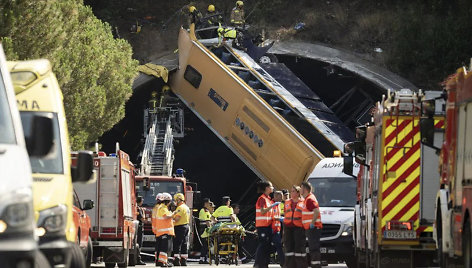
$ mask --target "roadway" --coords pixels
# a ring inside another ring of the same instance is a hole
[[[219,265],[219,266],[204,264],[200,264],[193,262],[188,263],[188,265],[189,266],[191,266],[205,268],[225,267],[229,267],[228,265],[224,264]],[[344,268],[348,267],[344,264],[332,264],[328,266],[331,268]],[[241,264],[237,267],[243,268],[246,268],[253,267],[253,262],[245,264]],[[154,263],[152,263],[148,262],[146,266],[142,265],[138,265],[134,266],[137,268],[142,267],[155,267]],[[92,264],[92,267],[104,267],[106,266],[102,263],[103,264]],[[281,267],[277,264],[273,264],[269,265],[269,268],[277,268]],[[234,267],[233,265],[230,267]]]

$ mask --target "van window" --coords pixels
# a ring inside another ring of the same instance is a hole
[[[63,174],[63,165],[62,148],[60,136],[58,117],[56,113],[46,112],[33,112],[21,111],[20,113],[25,137],[30,137],[28,136],[34,135],[31,131],[32,120],[35,115],[39,115],[48,117],[52,118],[53,122],[53,131],[54,135],[53,142],[53,146],[50,152],[46,156],[42,157],[30,157],[31,168],[33,173],[56,174]]]
[[[342,177],[338,178],[310,178],[309,181],[314,189],[314,193],[319,203],[319,207],[354,207],[356,204],[356,191],[357,181],[355,178]]]
[[[197,89],[199,88],[202,78],[202,76],[196,69],[189,65],[187,65],[184,75],[185,80],[187,80],[191,85]]]
[[[16,142],[11,114],[9,104],[7,99],[5,86],[3,82],[3,78],[0,73],[0,81],[1,79],[0,86],[0,144],[15,144]]]

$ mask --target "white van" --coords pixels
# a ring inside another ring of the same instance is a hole
[[[319,203],[323,227],[321,235],[321,244],[320,249],[322,262],[332,263],[345,262],[349,268],[355,266],[354,249],[352,230],[354,222],[354,212],[357,199],[356,189],[357,183],[357,174],[359,171],[359,164],[354,163],[353,172],[353,177],[343,173],[343,157],[336,157],[334,158],[325,158],[318,163],[309,177],[308,182],[313,186],[315,195]]]
[[[35,227],[35,221],[33,209],[32,176],[28,152],[32,155],[44,155],[49,151],[52,145],[52,137],[47,135],[52,133],[52,122],[47,118],[34,118],[31,128],[32,137],[28,137],[26,142],[16,102],[15,95],[1,44],[0,45],[0,262],[2,267],[49,267],[47,260],[38,249],[37,238],[34,233]]]

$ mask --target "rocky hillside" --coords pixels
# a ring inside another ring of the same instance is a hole
[[[376,0],[285,0],[246,0],[245,7],[248,23],[259,32],[264,32],[266,37],[278,40],[295,39],[321,43],[348,50],[400,74],[422,88],[433,89],[440,89],[439,83],[461,65],[468,65],[472,52],[472,37],[469,32],[472,27],[472,2],[465,0],[438,0],[412,1],[400,0],[396,1]],[[181,24],[186,22],[187,5],[194,5],[204,13],[208,4],[213,4],[228,18],[231,9],[234,5],[234,1],[222,0],[209,1],[157,0],[116,0],[112,1],[100,0],[87,0],[86,4],[91,5],[96,15],[111,24],[115,30],[115,35],[126,39],[133,45],[134,57],[142,62],[148,61],[176,48],[177,33]],[[133,34],[130,29],[136,24],[142,25],[142,32]],[[303,27],[296,31],[294,27],[298,23],[304,23]]]

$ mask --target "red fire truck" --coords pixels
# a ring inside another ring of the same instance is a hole
[[[146,209],[146,222],[144,226],[143,244],[142,251],[149,252],[154,252],[155,248],[155,236],[152,231],[151,218],[151,213],[156,201],[156,194],[166,192],[173,196],[177,193],[183,193],[185,196],[187,206],[193,211],[194,192],[192,187],[188,185],[185,177],[171,176],[173,177],[165,176],[156,176],[152,175],[146,176],[135,176],[136,184],[137,194],[143,197],[143,205]],[[194,232],[194,228],[190,228],[190,235],[189,233],[190,240],[189,245],[192,245],[192,239]],[[190,227],[194,226],[193,225],[192,217],[190,217]]]
[[[472,130],[472,73],[465,68],[461,68],[445,81],[446,94],[442,96],[446,98],[445,110],[446,114],[445,138],[439,141],[442,145],[440,152],[440,163],[439,167],[440,177],[440,187],[436,199],[436,219],[434,229],[434,236],[437,244],[439,260],[441,267],[448,267],[455,262],[463,262],[465,268],[470,268],[472,261],[471,245],[472,241],[471,234],[472,190],[472,141],[470,137]],[[422,120],[422,139],[425,144],[434,145],[439,143],[432,134],[433,124],[428,112]]]
[[[126,153],[120,150],[117,145],[116,153],[107,156],[102,152],[98,152],[94,157],[94,165],[97,178],[94,183],[75,185],[75,189],[80,199],[85,200],[96,200],[95,205],[88,213],[91,220],[91,233],[93,248],[93,257],[94,261],[104,261],[106,267],[114,267],[116,263],[120,267],[125,267],[136,264],[138,251],[137,244],[137,230],[138,226],[137,215],[137,206],[135,194],[134,165],[130,162],[129,157]]]
[[[434,204],[435,194],[439,188],[437,181],[439,176],[433,172],[438,163],[438,157],[433,149],[421,144],[420,135],[421,100],[438,95],[433,92],[419,93],[407,89],[403,89],[397,92],[389,93],[387,97],[378,103],[371,123],[366,126],[358,128],[356,132],[356,142],[347,147],[354,149],[356,161],[362,165],[358,178],[358,204],[355,208],[354,240],[357,262],[361,265],[386,268],[431,266],[435,252],[435,244],[432,236],[434,216]],[[433,114],[431,118],[436,128],[440,129],[444,122],[444,118]]]

